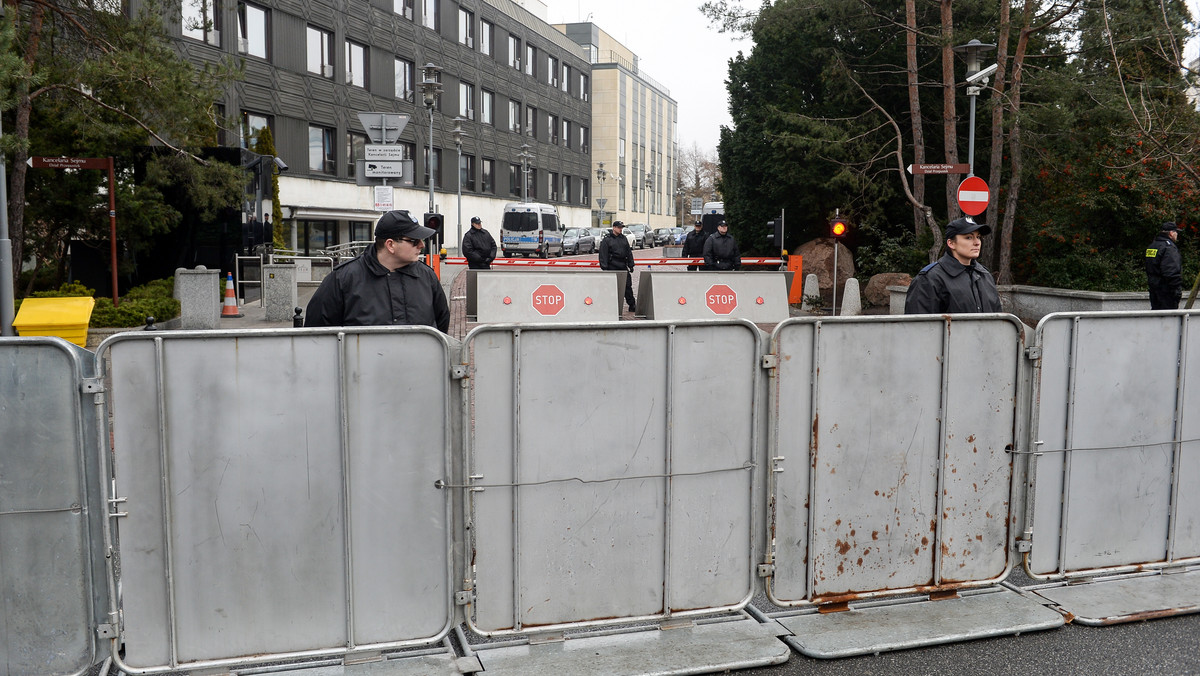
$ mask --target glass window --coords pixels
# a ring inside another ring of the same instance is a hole
[[[346,160],[347,172],[347,176],[352,178],[356,176],[357,166],[357,160],[365,159],[365,147],[369,138],[365,135],[352,132],[346,132],[346,147],[347,155]],[[357,237],[352,236],[351,240],[357,240]]]
[[[564,146],[570,148],[571,146],[570,122],[564,119],[561,126],[561,138]]]
[[[488,194],[495,194],[494,171],[495,160],[484,157],[481,164],[481,180],[482,178],[481,192]]]
[[[560,82],[560,89],[564,92],[569,92],[571,77],[571,70],[570,66],[564,63],[562,66],[562,70]]]
[[[273,118],[269,116],[243,111],[242,116],[242,139],[241,148],[253,149],[259,138],[260,133],[265,129],[273,129]]]
[[[184,36],[204,41],[215,46],[220,46],[220,7],[217,0],[183,0],[182,7],[182,31]]]
[[[589,177],[580,178],[579,187],[579,204],[586,206],[590,204],[590,188]]]
[[[395,58],[395,77],[394,94],[397,99],[413,102],[414,98],[415,85],[414,78],[414,66],[413,62],[399,58]]]
[[[333,36],[331,32],[309,25],[307,29],[307,71],[329,79],[333,78],[334,71],[332,55],[332,46]]]
[[[531,106],[527,106],[526,111],[525,127],[527,135],[536,139],[537,137],[537,108]]]
[[[509,100],[509,131],[515,133],[521,133],[521,103],[517,101]]]
[[[547,73],[548,83],[553,87],[559,87],[559,63],[557,58],[551,56],[547,56]]]
[[[459,82],[459,116],[471,120],[475,120],[474,95],[474,85],[470,83]]]
[[[474,48],[474,17],[473,13],[460,7],[458,11],[458,42],[470,48]]]
[[[526,173],[527,197],[530,200],[536,200],[538,196],[537,183],[536,179],[537,175],[537,171],[534,167],[529,167]]]
[[[393,12],[411,21],[413,18],[414,0],[393,0]]]
[[[347,40],[345,44],[345,60],[347,69],[346,76],[346,83],[356,86],[365,88],[368,81],[367,66],[367,46]]]
[[[547,129],[548,133],[547,138],[551,144],[558,144],[559,140],[558,130],[559,120],[558,116],[551,114],[547,115]]]
[[[510,34],[508,38],[508,65],[519,71],[521,67],[520,58],[521,42],[519,38]]]
[[[589,100],[589,76],[580,72],[579,79],[579,95],[580,99],[585,101]]]
[[[515,164],[510,164],[509,179],[509,191],[510,195],[517,196],[521,196],[520,179],[522,169],[521,165]]]
[[[459,160],[459,178],[462,189],[471,191],[475,191],[475,157],[470,155],[462,155]]]
[[[240,1],[238,5],[238,52],[244,54],[265,59],[269,58],[269,10]]]
[[[525,74],[536,78],[537,74],[536,62],[537,52],[536,48],[532,45],[527,44],[525,52]]]
[[[435,187],[443,185],[441,170],[441,156],[442,152],[440,148],[435,148],[433,157],[432,166],[435,182]],[[429,149],[427,146],[423,148],[424,167],[424,177],[425,185],[429,185],[430,177],[430,172]]]
[[[439,27],[439,0],[422,0],[422,25],[428,28],[436,31]]]
[[[548,190],[550,201],[559,201],[559,174],[556,172],[548,172]]]
[[[571,202],[571,177],[568,175],[562,175],[562,186],[561,193],[562,201],[569,203]]]
[[[494,125],[494,93],[487,90],[482,90],[481,103],[481,116],[480,121],[485,124]]]
[[[350,241],[357,242],[369,241],[373,240],[373,223],[362,221],[349,221],[349,229]]]
[[[333,175],[337,172],[333,152],[333,129],[309,125],[309,168],[311,172]]]
[[[301,240],[304,247],[304,255],[310,255],[314,252],[320,251],[336,244],[336,235],[337,225],[335,221],[299,221],[302,234]]]
[[[583,153],[588,153],[590,149],[590,144],[589,129],[586,127],[581,125],[578,127],[579,131],[579,141],[578,150]]]
[[[481,20],[480,25],[480,53],[491,56],[493,51],[494,24],[485,20]]]

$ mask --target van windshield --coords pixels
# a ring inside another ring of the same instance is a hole
[[[506,212],[503,216],[502,229],[510,231],[532,231],[537,230],[537,214],[532,212]]]

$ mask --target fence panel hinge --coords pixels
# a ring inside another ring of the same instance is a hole
[[[1041,346],[1034,345],[1026,348],[1026,355],[1028,359],[1033,360],[1037,360],[1041,359],[1042,355],[1042,350]]]
[[[104,640],[112,639],[117,637],[117,632],[116,625],[112,623],[104,623],[97,626],[97,637]]]
[[[470,605],[473,601],[473,590],[465,590],[463,591],[459,591],[455,593],[455,604],[461,606]]]
[[[450,377],[454,380],[460,380],[467,377],[468,369],[466,365],[459,364],[457,365],[452,365],[450,369]]]
[[[103,380],[102,378],[86,378],[81,380],[80,389],[82,394],[102,395],[106,391]]]
[[[764,578],[773,576],[775,569],[775,565],[766,563],[757,565],[757,571],[758,577]]]
[[[764,369],[775,369],[778,365],[778,356],[774,354],[764,354],[762,357],[761,367]]]

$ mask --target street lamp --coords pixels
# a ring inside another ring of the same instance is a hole
[[[651,214],[651,207],[652,205],[651,192],[653,185],[653,175],[652,171],[648,171],[645,176],[646,198],[647,221],[646,226],[648,232],[651,228],[650,222]]]
[[[456,246],[461,246],[462,237],[461,218],[461,207],[462,185],[465,177],[465,173],[462,163],[462,145],[464,137],[468,135],[462,129],[463,118],[460,116],[454,119],[455,125],[451,133],[456,146],[458,163],[457,214],[457,235]]]
[[[678,187],[675,194],[679,199],[679,205],[677,213],[679,221],[679,226],[683,227],[683,198],[686,193],[685,189],[682,187]]]
[[[427,167],[429,178],[429,213],[435,213],[434,201],[435,179],[433,167],[434,158],[433,135],[433,113],[437,98],[443,89],[437,79],[438,74],[442,69],[428,62],[423,68],[423,79],[420,85],[424,104],[429,112],[429,155],[427,163]]]
[[[529,163],[535,156],[529,150],[533,147],[528,144],[522,144],[521,149],[523,150],[518,155],[522,162],[522,202],[528,202],[527,194],[528,184]]]
[[[596,176],[600,186],[600,195],[597,200],[597,204],[599,208],[599,218],[598,227],[603,227],[603,219],[606,202],[603,196],[603,192],[604,184],[608,176],[608,172],[604,168],[604,163],[599,161],[596,171]]]
[[[989,72],[994,72],[995,67],[990,67],[987,74],[978,77],[974,77],[980,72],[979,61],[980,54],[995,49],[996,45],[992,44],[981,43],[978,39],[972,39],[968,43],[952,48],[956,52],[965,55],[967,64],[966,77],[968,85],[967,92],[970,102],[970,118],[968,155],[968,176],[974,176],[975,117],[976,107],[976,97],[987,84]]]

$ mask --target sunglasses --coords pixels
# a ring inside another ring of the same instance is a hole
[[[393,238],[393,241],[400,242],[404,242],[416,247],[419,247],[423,246],[423,241],[407,237],[399,237],[397,238]]]

